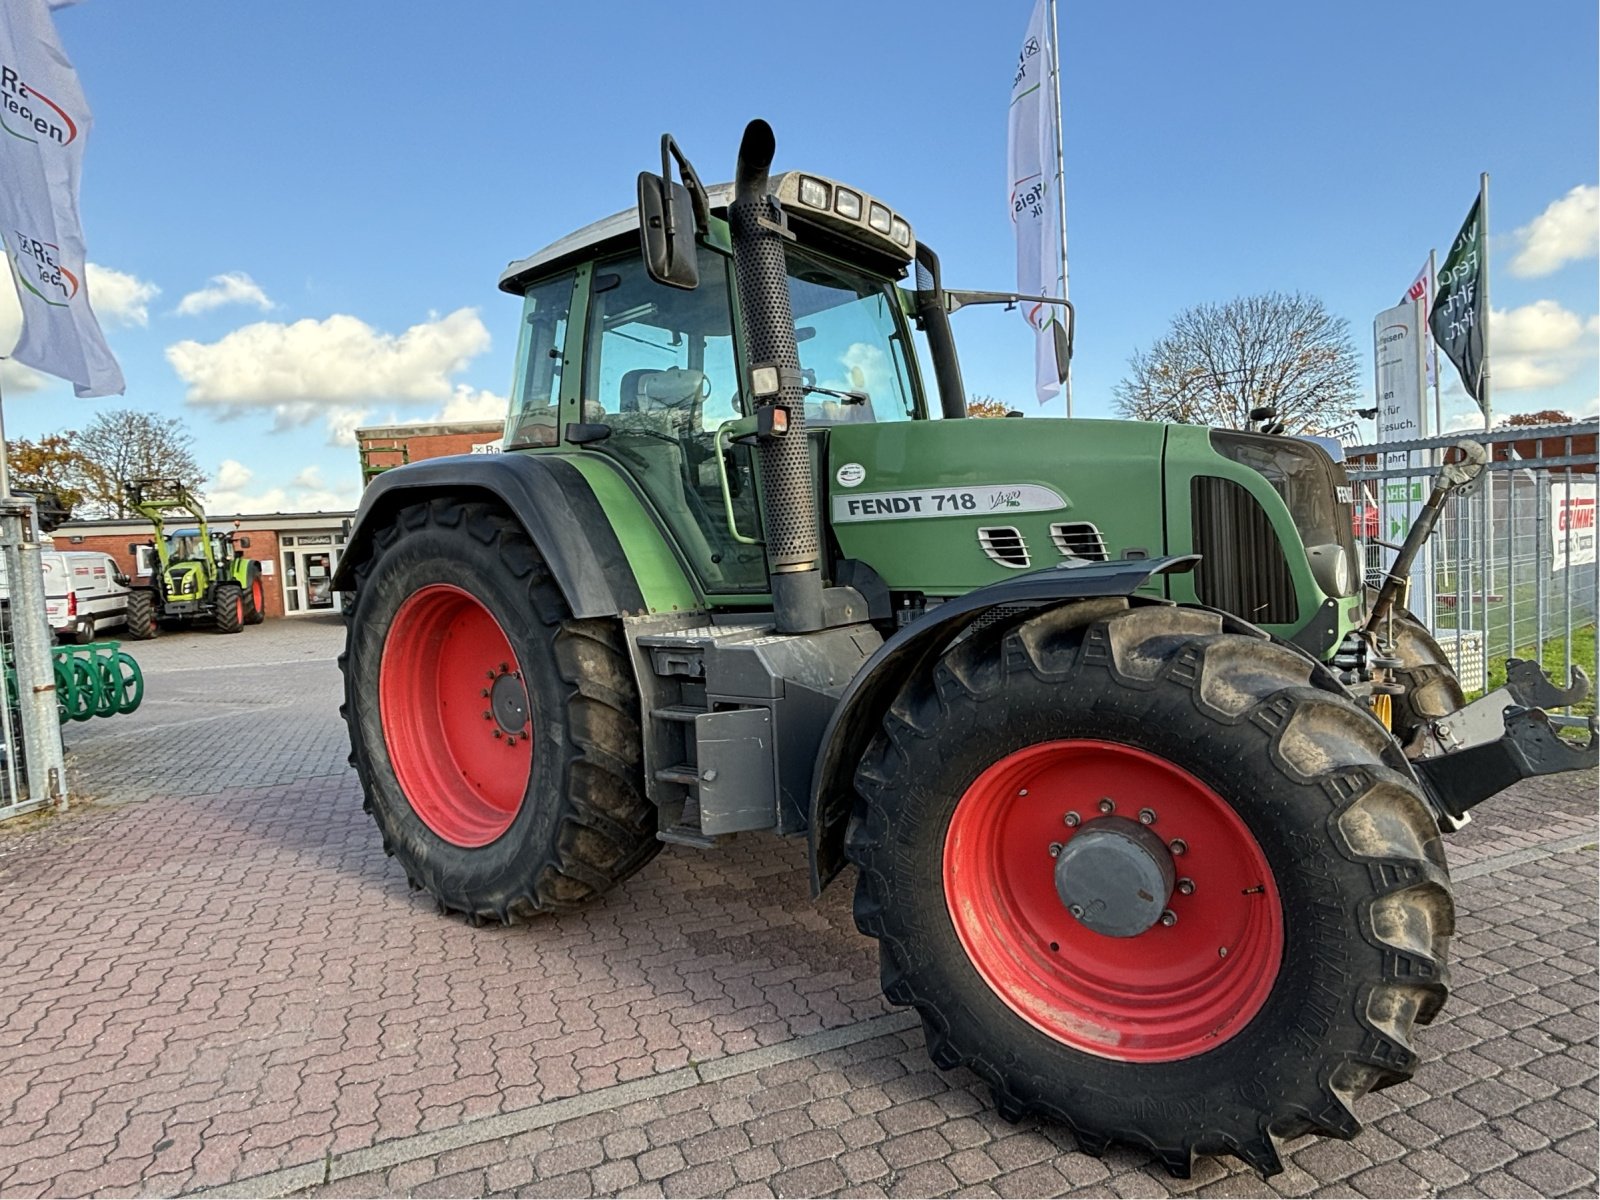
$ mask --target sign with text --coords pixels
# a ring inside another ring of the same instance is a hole
[[[1552,571],[1560,571],[1572,566],[1595,563],[1597,559],[1596,546],[1596,483],[1571,483],[1570,493],[1566,481],[1557,476],[1552,478],[1550,487],[1551,523],[1553,545]]]
[[[1378,443],[1413,441],[1429,436],[1426,407],[1426,345],[1421,335],[1427,309],[1425,299],[1417,297],[1378,314],[1374,322],[1374,354],[1378,412]],[[1385,472],[1380,540],[1396,544],[1402,543],[1428,497],[1432,470],[1427,451],[1386,451],[1383,456]],[[1426,546],[1413,565],[1410,607],[1427,625],[1432,626],[1431,556]],[[1395,551],[1385,551],[1383,561],[1386,568],[1393,560]]]

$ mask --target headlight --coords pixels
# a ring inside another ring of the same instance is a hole
[[[889,234],[892,220],[892,214],[888,208],[875,202],[870,207],[868,225],[882,234]]]
[[[828,183],[806,176],[802,176],[799,185],[799,198],[802,204],[818,209],[827,210],[830,206],[830,189]]]
[[[835,196],[835,210],[842,216],[855,220],[860,220],[862,209],[862,199],[859,194],[846,188],[841,187],[836,189]]]
[[[897,216],[892,219],[891,230],[891,238],[902,247],[909,248],[911,244],[911,231],[908,223],[903,219]]]
[[[1330,596],[1341,597],[1353,594],[1355,590],[1355,570],[1350,555],[1344,546],[1334,543],[1307,547],[1307,553],[1313,574],[1320,587]]]

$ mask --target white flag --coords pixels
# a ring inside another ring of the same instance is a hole
[[[73,382],[79,398],[123,393],[124,380],[90,306],[85,277],[85,249],[77,207],[83,148],[92,121],[81,87],[56,35],[47,0],[5,0],[0,5],[0,233],[17,286],[23,317],[22,334],[12,354],[16,361]]]
[[[1424,301],[1424,312],[1431,312],[1435,291],[1435,284],[1432,272],[1431,256],[1430,261],[1424,264],[1416,278],[1407,290],[1405,298],[1413,301],[1420,300]],[[1425,322],[1423,334],[1425,348],[1426,382],[1428,387],[1433,387],[1436,382],[1435,372],[1437,357],[1434,351],[1431,329]]]
[[[1060,179],[1057,173],[1057,129],[1060,114],[1055,101],[1052,76],[1055,52],[1051,37],[1047,0],[1036,1],[1015,67],[1008,121],[1008,162],[1011,208],[1017,245],[1017,291],[1022,294],[1067,297],[1060,220]],[[1024,304],[1024,316],[1036,332],[1036,389],[1041,405],[1060,392],[1057,344],[1065,342],[1064,312],[1060,305]]]

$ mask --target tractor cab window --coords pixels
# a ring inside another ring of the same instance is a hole
[[[205,557],[203,540],[196,531],[185,531],[171,535],[168,546],[169,558],[173,561],[200,560]]]
[[[894,287],[885,281],[794,249],[789,252],[789,287],[804,383],[848,396],[808,393],[806,404],[806,424],[822,426],[910,419],[918,415],[908,359],[912,351]]]
[[[744,412],[733,335],[729,260],[723,255],[700,248],[700,287],[686,291],[652,282],[637,256],[597,264],[592,278],[582,392],[584,421],[608,425],[611,434],[590,448],[615,459],[642,488],[670,528],[708,592],[766,590],[763,548],[739,539],[758,536],[752,458],[748,446],[725,446],[718,466],[717,429]],[[724,475],[732,506],[723,500]]]
[[[562,366],[561,351],[564,346],[575,274],[570,272],[531,286],[525,297],[510,410],[504,435],[505,450],[557,445],[559,424],[557,414]]]

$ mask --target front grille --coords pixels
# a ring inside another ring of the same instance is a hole
[[[1006,567],[1016,569],[1024,569],[1030,566],[1030,557],[1026,543],[1020,531],[1014,527],[983,527],[978,530],[978,538],[981,548],[988,557]]]
[[[1201,602],[1259,624],[1292,624],[1298,620],[1297,597],[1285,555],[1266,512],[1246,489],[1234,481],[1217,477],[1195,476],[1191,491],[1194,549],[1203,556],[1195,571],[1195,590]]]
[[[1057,549],[1062,555],[1095,561],[1105,561],[1108,557],[1106,545],[1102,534],[1094,524],[1086,522],[1063,522],[1052,524],[1050,528],[1052,539]]]

